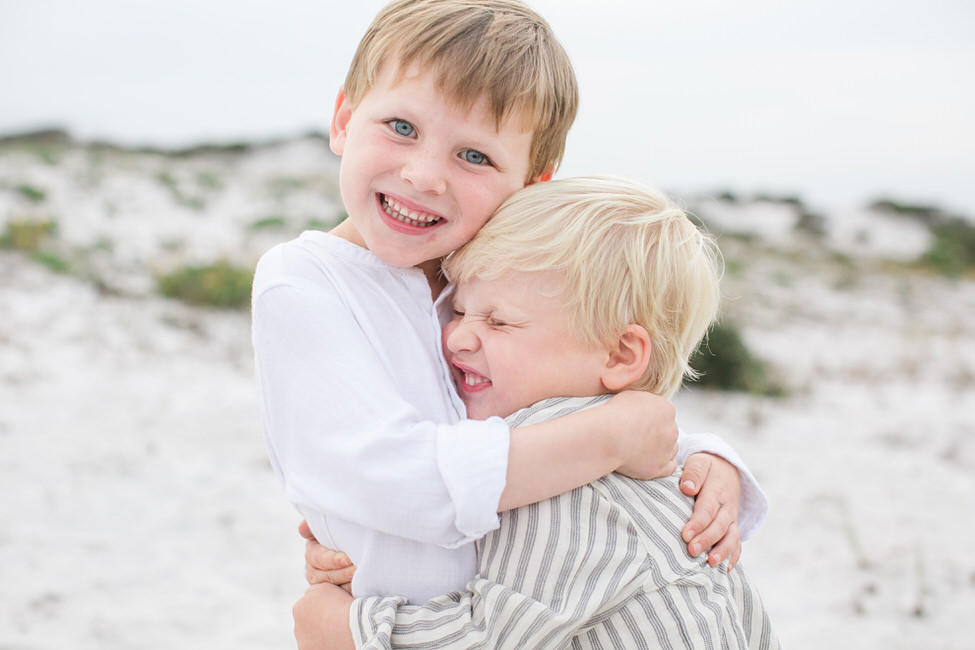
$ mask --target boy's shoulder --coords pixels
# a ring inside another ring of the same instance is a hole
[[[502,513],[499,527],[485,538],[483,552],[487,553],[502,540],[550,540],[546,543],[517,544],[538,557],[551,557],[561,546],[562,538],[586,540],[632,550],[631,562],[649,567],[646,574],[647,588],[652,590],[666,587],[699,572],[713,570],[706,564],[706,555],[696,558],[689,555],[680,531],[692,513],[693,500],[679,491],[678,474],[649,481],[641,481],[613,473],[584,486],[540,502]],[[556,528],[558,532],[556,537],[551,536]]]
[[[588,486],[627,514],[642,535],[653,535],[660,536],[665,532],[683,547],[683,543],[680,539],[680,531],[690,517],[693,510],[694,499],[683,494],[679,488],[679,479],[681,467],[672,475],[647,481],[634,479],[615,473],[602,477]]]
[[[338,279],[347,276],[353,279],[360,277],[364,274],[388,272],[388,267],[366,249],[323,231],[309,230],[291,240],[277,244],[262,255],[255,268],[255,288],[260,289],[266,285],[299,284],[310,281],[317,283],[329,277]]]
[[[633,479],[614,472],[578,489],[592,491],[605,505],[604,511],[619,519],[618,529],[625,529],[628,535],[638,541],[644,554],[644,559],[649,559],[655,568],[648,577],[658,587],[662,587],[690,574],[711,569],[706,563],[706,554],[697,559],[689,555],[686,544],[681,537],[681,530],[692,514],[694,501],[679,490],[679,479],[681,467],[673,475],[647,481]]]
[[[258,266],[268,267],[282,265],[286,266],[296,261],[326,258],[351,254],[352,249],[346,250],[342,244],[353,246],[352,244],[333,236],[326,232],[315,230],[306,230],[293,239],[276,244],[261,256]]]

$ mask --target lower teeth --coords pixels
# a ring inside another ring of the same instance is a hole
[[[383,203],[384,211],[391,217],[401,222],[418,227],[428,227],[437,223],[440,219],[436,219],[429,221],[420,221],[413,219],[398,212],[392,208],[384,196]]]

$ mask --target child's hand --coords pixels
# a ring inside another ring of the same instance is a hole
[[[668,476],[676,470],[676,461],[678,432],[675,407],[665,398],[642,391],[623,391],[609,400],[605,406],[617,409],[616,413],[619,417],[619,431],[622,435],[622,463],[615,471],[631,478],[646,480]]]
[[[707,453],[692,454],[686,461],[680,481],[681,492],[689,496],[697,496],[691,518],[682,530],[682,538],[688,545],[689,554],[696,557],[702,551],[710,548],[708,564],[713,567],[730,557],[728,571],[734,567],[741,555],[741,541],[737,523],[740,492],[740,478],[736,467],[719,456]]]
[[[302,521],[299,527],[299,533],[306,539],[305,558],[306,579],[310,585],[329,583],[339,586],[351,594],[351,580],[356,568],[344,553],[327,548],[318,543],[306,522]]]
[[[317,584],[309,587],[305,594],[293,605],[294,633],[299,650],[354,650],[355,646],[350,627],[349,620],[352,596],[332,584]]]

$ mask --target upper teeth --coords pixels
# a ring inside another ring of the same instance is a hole
[[[385,212],[390,216],[402,222],[416,226],[429,226],[439,221],[440,217],[424,213],[411,210],[400,204],[393,198],[383,195],[383,207]]]
[[[466,385],[475,385],[488,382],[490,381],[486,378],[471,374],[465,372],[464,377],[464,381]]]

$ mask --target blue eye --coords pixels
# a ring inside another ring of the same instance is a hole
[[[476,165],[480,165],[489,164],[490,161],[486,155],[476,150],[465,150],[460,156],[467,162]]]
[[[413,125],[406,121],[397,119],[393,119],[388,122],[392,129],[399,135],[406,137],[412,137],[415,133],[415,129]]]

